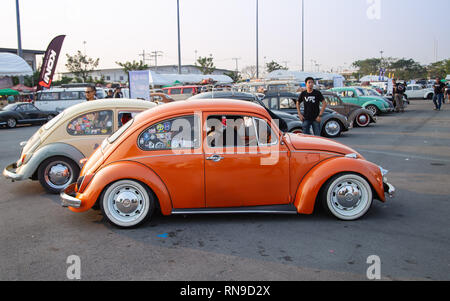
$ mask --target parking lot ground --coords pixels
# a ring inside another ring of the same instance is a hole
[[[76,215],[61,207],[58,196],[47,194],[38,182],[27,181],[14,183],[0,178],[0,280],[66,280],[68,255],[78,255],[81,260],[81,280],[365,280],[369,256],[376,255],[380,257],[382,280],[450,280],[450,104],[445,104],[441,112],[433,111],[431,101],[413,100],[404,114],[389,114],[381,116],[376,124],[367,128],[355,128],[336,140],[356,149],[367,159],[389,170],[388,179],[397,189],[396,197],[384,204],[377,201],[363,219],[352,222],[339,221],[319,211],[310,216],[243,215],[165,216],[158,214],[148,223],[137,229],[121,230],[106,224],[98,210]],[[0,168],[4,167],[18,159],[20,149],[19,143],[30,138],[39,127],[23,127],[10,130],[0,129]]]

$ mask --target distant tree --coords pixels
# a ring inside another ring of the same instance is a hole
[[[123,70],[127,75],[129,81],[129,72],[131,71],[144,70],[148,70],[149,68],[149,66],[142,61],[140,61],[138,62],[133,60],[132,62],[116,62],[116,64],[122,67]]]
[[[32,76],[25,76],[24,78],[24,82],[25,86],[32,87],[36,86],[39,80],[40,73],[39,71],[35,71]]]
[[[417,79],[423,78],[427,76],[427,69],[419,63],[414,61],[413,59],[407,59],[404,58],[393,61],[389,66],[389,71],[395,73],[395,77],[406,80]]]
[[[266,69],[268,73],[270,73],[277,70],[287,70],[289,69],[284,67],[278,63],[274,61],[270,61],[272,62],[266,64]]]
[[[205,75],[212,74],[216,69],[213,62],[213,58],[211,54],[210,57],[199,57],[197,61],[198,65],[200,65],[196,67]]]
[[[355,74],[359,77],[366,75],[373,74],[378,74],[379,71],[381,67],[381,59],[377,58],[371,58],[373,59],[358,60],[353,63],[353,67],[357,68],[358,70],[359,71]]]
[[[64,76],[62,76],[61,80],[52,82],[52,85],[55,86],[59,86],[65,84],[71,83],[73,79],[73,78],[68,77]]]
[[[426,77],[427,73],[427,68],[419,63],[411,59],[401,58],[403,59],[393,58],[374,58],[362,60],[357,61],[353,63],[353,67],[359,69],[353,75],[357,78],[370,74],[375,75],[379,75],[381,67],[386,70],[385,75],[391,74],[395,74],[395,77],[401,79],[406,80],[417,79]]]
[[[233,83],[237,83],[241,81],[242,81],[242,79],[241,74],[237,71],[231,71],[233,72],[225,73],[224,74],[230,77],[233,81]]]
[[[446,75],[450,74],[450,59],[446,59],[448,60],[445,60],[433,63],[427,66],[427,73],[429,78],[435,78],[437,77],[444,78],[447,76]]]
[[[86,56],[80,51],[79,51],[73,56],[66,54],[67,58],[66,68],[77,77],[82,79],[83,82],[87,82],[90,72],[94,71],[99,64],[99,58],[95,59]]]
[[[244,67],[241,71],[242,76],[246,79],[251,79],[255,78],[257,73],[257,69],[255,65],[251,65],[251,66]]]

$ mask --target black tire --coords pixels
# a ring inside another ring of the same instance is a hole
[[[38,174],[38,179],[42,186],[50,193],[54,194],[58,194],[71,184],[76,182],[80,173],[80,169],[78,165],[72,160],[66,157],[58,156],[49,158],[42,162],[38,169],[37,176]],[[56,169],[53,172],[54,178],[53,180],[51,174],[52,169]],[[59,180],[55,179],[58,177],[62,179]],[[66,182],[63,178],[67,178]]]
[[[9,118],[7,121],[7,127],[11,129],[16,127],[17,125],[17,120],[14,118]]]
[[[427,100],[432,100],[434,96],[434,94],[430,94],[427,96]]]
[[[380,114],[380,110],[374,105],[369,105],[364,109],[366,109],[372,112],[374,116],[375,116]]]
[[[99,199],[100,208],[105,219],[113,226],[124,229],[135,228],[147,222],[153,215],[156,205],[156,197],[150,189],[144,184],[135,180],[128,179],[117,181],[107,186],[103,191]],[[128,210],[131,212],[126,212]]]
[[[334,217],[344,221],[352,221],[360,219],[368,212],[372,205],[374,196],[370,183],[360,175],[352,173],[343,173],[335,176],[328,180],[321,190],[320,199],[323,207],[327,213]],[[359,191],[361,196],[358,201],[354,197],[355,191]],[[339,192],[346,192],[345,196],[341,195],[339,200]],[[357,188],[354,189],[352,185]]]
[[[330,119],[323,125],[322,132],[322,136],[329,138],[335,138],[339,137],[342,133],[343,129],[343,125],[342,124],[339,120],[335,119]],[[328,126],[332,127],[332,129],[327,128]]]

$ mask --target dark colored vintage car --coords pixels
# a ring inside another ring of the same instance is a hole
[[[295,103],[299,96],[299,93],[283,92],[271,92],[266,94],[262,100],[265,106],[272,110],[279,111],[290,114],[298,118],[297,108]],[[324,113],[321,123],[321,130],[322,136],[333,138],[339,137],[343,132],[348,131],[350,126],[349,122],[345,116],[339,113],[332,109],[327,108]],[[303,115],[303,105],[301,109]]]
[[[280,124],[280,128],[283,132],[288,133],[302,133],[302,123],[299,119],[294,116],[280,111],[270,110],[253,94],[244,92],[224,91],[218,91],[216,92],[207,92],[199,94],[189,98],[189,100],[196,99],[232,99],[248,101],[253,102],[262,106],[266,109],[274,120],[279,120]]]
[[[5,106],[0,112],[0,126],[6,126],[9,128],[15,128],[19,124],[43,124],[54,118],[59,113],[55,111],[42,111],[37,108],[32,104],[28,103],[15,103]]]
[[[322,93],[329,108],[336,111],[341,114],[347,117],[348,122],[349,122],[354,126],[363,127],[367,127],[372,123],[376,123],[376,118],[371,111],[367,110],[356,104],[344,103],[338,95],[334,93],[328,92],[322,92]]]

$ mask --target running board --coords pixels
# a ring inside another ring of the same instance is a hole
[[[186,209],[173,209],[172,212],[173,215],[181,215],[204,214],[291,214],[296,215],[298,214],[297,210],[293,204],[289,204],[287,205],[261,206],[249,207],[242,207],[220,208],[208,208]]]

